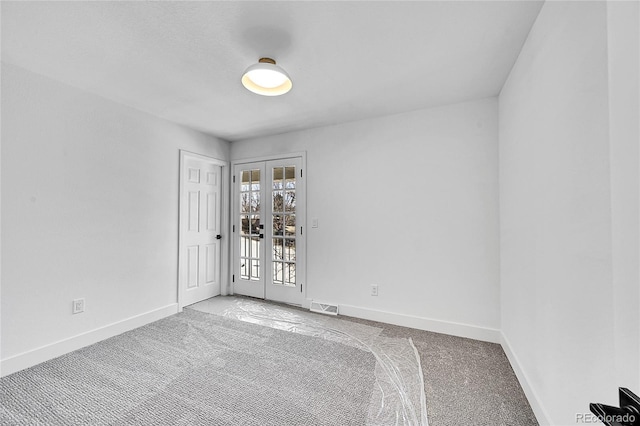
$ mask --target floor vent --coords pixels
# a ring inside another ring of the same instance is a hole
[[[338,315],[338,305],[322,303],[314,301],[311,302],[310,311],[314,312],[332,315]]]

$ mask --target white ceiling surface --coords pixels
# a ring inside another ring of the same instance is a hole
[[[262,2],[2,2],[2,60],[163,118],[230,140],[235,140],[355,120],[498,95],[540,9],[541,1],[306,2]],[[243,70],[263,56],[274,58],[293,78],[293,91],[279,97],[261,97],[244,89],[240,81]]]

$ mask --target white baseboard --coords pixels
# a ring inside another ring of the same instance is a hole
[[[524,371],[518,358],[515,354],[508,340],[502,331],[500,332],[501,338],[501,345],[519,381],[540,426],[544,426],[551,425],[548,414],[541,403],[539,398],[536,392],[531,385],[528,376]]]
[[[87,332],[65,339],[31,350],[0,360],[0,377],[5,376],[84,347],[158,320],[174,314],[178,312],[178,305],[175,303],[163,307],[125,319]]]
[[[339,314],[349,316],[386,323],[428,331],[495,343],[501,343],[501,335],[500,330],[459,323],[413,316],[376,310],[349,305],[339,304]]]

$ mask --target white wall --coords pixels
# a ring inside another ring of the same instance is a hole
[[[472,102],[232,143],[231,152],[233,160],[298,151],[307,151],[307,219],[319,218],[319,228],[307,230],[307,298],[341,304],[342,312],[464,335],[464,328],[448,327],[451,322],[495,330],[499,328],[497,154],[497,99],[492,98]],[[370,296],[370,284],[379,284],[379,297]],[[388,312],[402,316],[384,316],[368,310]],[[480,330],[472,336],[491,339]],[[420,321],[435,318],[436,322]]]
[[[613,285],[615,362],[616,382],[640,392],[640,225],[639,221],[640,177],[639,166],[640,118],[640,2],[607,2],[609,95],[609,120],[611,183]]]
[[[229,156],[229,143],[176,125],[4,63],[2,69],[2,358],[4,368],[21,367],[20,354],[70,338],[84,336],[83,344],[90,343],[92,338],[83,334],[129,318],[175,305],[177,296],[178,186],[179,148],[227,160]],[[71,315],[71,300],[80,297],[86,298],[86,313]]]
[[[617,131],[633,122],[637,133],[637,3],[635,14],[635,41],[625,29],[617,40],[609,39],[617,22],[608,22],[607,4],[603,2],[546,2],[499,97],[501,294],[502,326],[506,349],[541,423],[559,425],[576,424],[576,413],[589,413],[589,402],[604,402],[617,406],[617,386],[638,387],[638,166],[637,135]],[[624,316],[634,321],[621,329],[619,322]],[[611,62],[609,55],[612,47],[622,49]],[[636,98],[635,112],[625,110]],[[635,72],[623,68],[635,64]],[[627,96],[625,91],[635,89],[635,93]]]

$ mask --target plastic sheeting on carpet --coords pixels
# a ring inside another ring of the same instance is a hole
[[[360,348],[373,354],[376,360],[375,377],[375,388],[373,392],[367,421],[368,425],[414,425],[427,426],[426,400],[424,390],[424,383],[419,355],[411,339],[390,338],[380,335],[382,329],[357,323],[303,311],[289,309],[247,299],[234,297],[219,297],[191,306],[191,308],[243,321],[291,332],[325,339]]]
[[[303,425],[326,426],[365,426],[375,381],[376,359],[372,354],[361,349],[322,339],[301,335],[188,309],[182,312],[4,377],[0,378],[0,425],[31,426],[210,426],[296,426]]]

